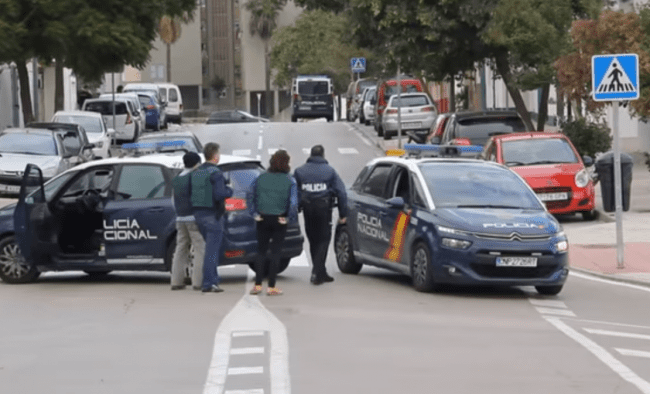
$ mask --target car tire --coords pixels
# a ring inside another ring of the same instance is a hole
[[[13,284],[27,283],[35,281],[40,275],[35,265],[28,263],[21,254],[19,246],[16,240],[15,236],[11,235],[3,238],[0,242],[0,278],[3,282]]]
[[[581,212],[581,213],[583,220],[588,221],[592,221],[598,219],[599,215],[599,213],[598,211],[594,209],[595,210]]]
[[[334,246],[337,264],[340,271],[347,274],[358,274],[363,266],[361,263],[356,262],[353,252],[353,248],[350,234],[346,226],[342,226],[336,229],[334,242]]]
[[[382,127],[381,126],[377,126],[377,128],[376,128],[378,136],[380,137],[384,136],[384,131]]]
[[[418,242],[413,249],[411,259],[411,272],[412,282],[415,289],[420,292],[431,292],[436,290],[438,286],[434,280],[432,273],[431,263],[432,262],[430,249],[422,242]]]
[[[279,274],[286,270],[288,267],[290,263],[291,259],[289,258],[284,258],[279,261],[279,265],[278,267],[277,274]]]
[[[347,121],[351,121],[351,114],[349,110],[347,111],[346,112],[346,119]]]
[[[176,246],[176,236],[174,235],[167,246],[167,247],[164,260],[165,267],[167,268],[167,271],[171,272],[172,268],[172,266],[173,258]]]
[[[369,120],[365,120],[364,122],[366,126],[369,126],[370,125],[370,121]]]
[[[293,115],[291,117],[291,122],[295,122],[293,123],[297,122],[297,117]]]
[[[553,286],[535,286],[535,288],[539,294],[544,295],[556,295],[560,293],[563,287],[563,285],[555,285]]]
[[[392,137],[393,136],[389,133],[385,131],[383,133],[383,139],[386,140],[390,140]]]

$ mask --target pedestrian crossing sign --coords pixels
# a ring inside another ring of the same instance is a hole
[[[350,64],[351,68],[352,73],[362,73],[366,71],[366,59],[362,57],[358,58],[351,58]]]
[[[613,55],[598,55],[592,57],[592,93],[594,101],[613,101],[634,100],[639,98],[639,77],[638,54],[615,54]]]

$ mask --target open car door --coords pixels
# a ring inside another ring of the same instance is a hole
[[[46,200],[42,173],[39,167],[33,164],[28,164],[25,169],[19,195],[19,199],[14,212],[14,225],[17,241],[23,256],[30,264],[37,265],[49,261],[56,245],[56,232],[52,230],[53,220],[52,215]]]

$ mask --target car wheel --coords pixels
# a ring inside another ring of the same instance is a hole
[[[599,215],[599,212],[596,210],[590,210],[592,211],[587,211],[581,212],[584,221],[592,221],[598,219]]]
[[[297,120],[296,116],[292,115],[291,118],[291,122],[297,122]]]
[[[383,133],[383,139],[385,140],[389,140],[393,137],[392,136],[389,132],[385,131]]]
[[[14,236],[9,236],[0,240],[0,278],[6,283],[12,283],[12,284],[33,282],[40,276],[40,272],[37,270],[36,266],[27,262],[20,252],[20,248]]]
[[[166,250],[164,261],[165,266],[167,269],[167,271],[171,272],[172,266],[173,256],[175,251],[176,245],[176,239],[174,235],[169,243]]]
[[[346,226],[341,226],[336,230],[334,245],[337,264],[340,271],[347,274],[358,274],[362,268],[362,264],[356,262],[353,252],[353,248],[350,235]]]
[[[556,285],[554,286],[535,286],[535,288],[539,294],[544,295],[556,295],[560,293],[563,287],[563,285]]]
[[[384,131],[382,127],[380,126],[378,126],[376,130],[377,130],[377,133],[379,137],[385,136],[384,135]]]
[[[361,116],[360,114],[359,118],[359,122],[360,124],[364,124],[365,122],[365,120],[362,114]]]
[[[411,273],[413,285],[416,290],[422,292],[430,292],[436,290],[436,285],[431,270],[431,254],[428,248],[424,243],[420,242],[415,247],[412,254],[411,267]]]
[[[346,111],[346,119],[347,121],[351,121],[351,115],[350,111]]]
[[[286,258],[280,260],[277,272],[278,274],[286,270],[288,267],[290,263],[291,259],[290,258]]]
[[[370,125],[370,121],[369,120],[365,120],[364,122],[366,126],[369,126]]]

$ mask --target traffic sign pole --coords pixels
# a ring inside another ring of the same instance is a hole
[[[624,269],[624,244],[623,237],[622,214],[622,177],[620,151],[619,137],[618,133],[619,119],[619,110],[620,106],[619,101],[615,101],[613,108],[613,134],[614,156],[614,172],[615,194],[615,217],[616,221],[617,265],[618,269]]]

